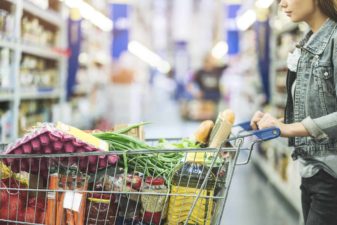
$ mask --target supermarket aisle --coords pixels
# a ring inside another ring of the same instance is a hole
[[[250,165],[237,167],[231,187],[224,213],[224,219],[220,225],[298,225],[296,214],[292,212],[274,190],[268,182],[255,168],[251,163]],[[150,110],[146,120],[153,123],[145,127],[146,137],[179,137],[191,135],[199,124],[196,122],[187,122],[180,119],[178,107],[176,103],[171,100],[166,94],[158,90],[153,94],[153,101],[151,101]]]
[[[234,176],[232,184],[229,193],[224,213],[222,225],[298,225],[298,215],[288,206],[271,185],[251,163],[250,165],[237,167]]]

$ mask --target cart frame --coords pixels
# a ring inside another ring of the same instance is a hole
[[[165,196],[165,206],[167,206],[169,197],[177,196],[184,197],[193,197],[194,199],[183,225],[188,224],[196,205],[199,199],[205,198],[211,199],[216,202],[214,213],[211,217],[211,225],[219,225],[222,219],[225,206],[236,165],[245,165],[249,163],[254,146],[260,142],[276,138],[280,136],[280,130],[275,127],[256,131],[252,131],[248,122],[233,126],[242,130],[235,134],[231,134],[230,138],[224,142],[220,148],[179,149],[179,151],[184,153],[195,152],[212,153],[214,156],[206,172],[206,179],[203,180],[196,194],[176,194],[170,193],[170,186],[165,193],[143,192],[134,192],[119,190],[100,191],[94,190],[71,190],[84,195],[100,195],[102,200],[102,195],[106,194],[110,195],[110,201],[113,195],[119,196],[117,210],[119,207],[122,195],[131,196],[137,196],[137,206],[141,196]],[[30,162],[37,160],[40,166],[42,161],[48,160],[49,165],[56,162],[59,165],[64,158],[71,159],[75,158],[79,166],[79,161],[85,157],[95,156],[102,157],[113,154],[118,156],[127,155],[135,155],[158,154],[172,153],[177,152],[177,149],[163,149],[159,150],[130,150],[122,152],[118,151],[104,152],[67,153],[57,154],[25,154],[15,155],[11,154],[5,155],[0,155],[0,161],[9,159],[14,160],[21,164],[24,159]],[[225,179],[225,184],[216,196],[202,196],[202,192],[206,186],[210,176],[219,156],[223,151],[230,155],[225,159],[228,163],[228,170]],[[0,187],[0,191],[5,190],[10,193],[23,191],[36,193],[36,201],[39,193],[44,193],[46,196],[51,193],[66,193],[70,190],[51,190],[47,188],[33,188],[29,186],[23,189],[19,186],[17,187]],[[34,223],[18,221],[18,215],[16,215],[16,220],[10,219],[0,219],[0,223],[3,222],[22,224],[38,224]],[[241,151],[248,151],[248,158],[242,162],[238,162],[238,158]],[[248,148],[244,148],[243,144],[246,138],[256,136]],[[85,172],[78,170],[74,172],[74,176],[78,176],[78,174],[88,174],[89,163]],[[52,173],[48,169],[47,182],[46,187],[49,187],[49,179]],[[168,138],[164,140],[172,141],[179,140],[179,138]],[[40,168],[37,174],[37,183],[39,183],[40,175]],[[146,142],[155,142],[159,139],[147,139]],[[117,170],[115,167],[113,178],[117,177]],[[95,184],[98,174],[95,173],[93,179]],[[223,147],[228,143],[233,147]],[[47,200],[45,200],[45,210],[47,207]],[[67,171],[71,169],[68,163]],[[88,224],[88,218],[86,218],[85,224]],[[164,219],[162,214],[160,220],[161,221]],[[61,172],[59,166],[57,173]],[[107,175],[107,167],[104,174]],[[129,199],[126,205],[126,208],[129,204]],[[38,208],[35,202],[35,210]],[[117,215],[114,221],[116,225]],[[96,170],[98,171],[98,160]],[[29,164],[30,171],[32,164]],[[109,211],[110,204],[107,209]],[[126,222],[123,219],[123,224]],[[17,214],[19,210],[17,207]],[[108,215],[107,213],[106,220]]]

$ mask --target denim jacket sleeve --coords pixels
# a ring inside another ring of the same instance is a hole
[[[310,117],[305,118],[302,122],[303,125],[307,130],[312,137],[318,140],[322,140],[330,138],[335,139],[337,139],[337,134],[336,130],[337,126],[337,112],[336,112],[314,119]]]
[[[313,138],[318,139],[316,140],[329,139],[327,138],[337,139],[337,112],[334,112],[327,115],[313,119],[310,117],[305,118],[302,122],[302,123],[307,130]],[[335,94],[337,97],[337,48],[336,37],[332,39],[332,49],[331,47],[332,53],[331,58],[333,73],[333,78],[334,82],[333,86],[335,87]],[[337,98],[336,100],[336,105],[337,103]]]

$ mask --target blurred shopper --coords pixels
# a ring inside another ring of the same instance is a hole
[[[199,98],[205,100],[210,100],[215,102],[218,103],[221,97],[220,85],[220,81],[222,74],[223,70],[228,66],[218,66],[216,60],[211,54],[207,54],[205,58],[204,57],[203,65],[201,69],[197,70],[193,77],[192,82],[197,85],[198,91],[194,93],[194,97]]]
[[[310,26],[310,30],[296,47],[295,51],[289,55],[288,60],[287,90],[288,96],[284,119],[277,119],[266,113],[256,112],[251,121],[252,129],[260,129],[275,126],[280,128],[282,136],[289,138],[289,144],[295,147],[292,157],[299,160],[301,167],[300,171],[302,178],[301,188],[302,194],[302,208],[306,225],[337,225],[337,103],[336,91],[337,77],[337,31],[337,4],[335,0],[282,0],[278,2],[282,9],[293,22],[305,22]]]
[[[222,76],[223,70],[228,66],[219,66],[217,61],[211,54],[207,54],[204,59],[202,68],[196,71],[193,75],[187,86],[187,90],[191,95],[193,99],[186,102],[182,115],[186,115],[184,117],[194,120],[215,119],[217,115],[219,102],[222,96],[221,93],[221,83],[220,81]]]

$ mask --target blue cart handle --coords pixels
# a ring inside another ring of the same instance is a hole
[[[253,136],[253,135],[257,137],[262,141],[265,141],[273,139],[279,137],[281,133],[279,128],[275,127],[268,128],[257,130],[252,130],[252,128],[250,125],[250,121],[246,122],[234,125],[233,127],[240,127],[244,130],[249,132],[248,136]],[[247,136],[246,134],[245,136]]]

